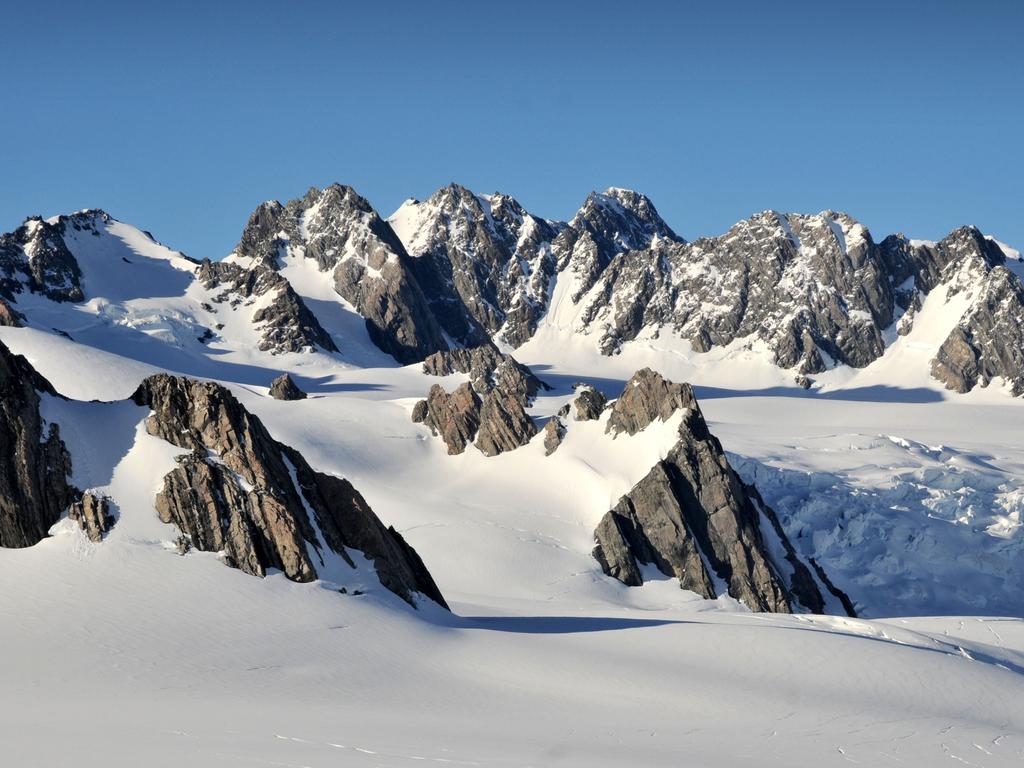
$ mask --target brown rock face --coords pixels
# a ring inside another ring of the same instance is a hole
[[[590,385],[577,386],[577,396],[572,403],[572,410],[576,420],[581,421],[598,420],[602,414],[607,403],[607,398],[599,391]]]
[[[248,412],[227,389],[217,384],[161,374],[145,379],[131,399],[153,410],[146,423],[147,432],[193,452],[179,459],[178,466],[166,476],[155,505],[162,520],[176,524],[197,550],[224,552],[227,564],[260,577],[270,568],[281,569],[291,580],[310,581],[318,577],[317,563],[324,563],[325,547],[355,567],[345,548],[361,550],[373,564],[382,585],[414,606],[416,591],[446,607],[444,600],[421,560],[393,528],[385,528],[356,490],[346,480],[314,471],[298,452],[273,440],[259,419]]]
[[[486,456],[494,456],[514,449],[526,444],[537,432],[536,424],[525,411],[523,398],[516,393],[497,387],[484,396],[480,411],[480,425],[475,444]]]
[[[622,432],[633,435],[644,429],[657,418],[665,422],[677,409],[696,408],[697,404],[691,388],[686,384],[676,384],[666,380],[658,373],[648,368],[644,368],[634,374],[617,400],[613,404],[606,431],[614,436]]]
[[[369,203],[348,186],[332,184],[323,190],[311,188],[305,196],[282,204],[275,201],[261,204],[251,216],[236,250],[239,254],[253,259],[265,268],[277,270],[279,256],[285,252],[314,260],[320,272],[331,272],[335,291],[351,304],[365,319],[367,331],[376,345],[403,364],[421,361],[430,353],[448,346],[443,333],[414,274],[414,264],[388,223],[381,219]]]
[[[13,327],[23,327],[24,316],[12,308],[4,299],[0,298],[0,326]]]
[[[725,583],[728,594],[756,611],[788,612],[797,605],[820,614],[824,609],[825,602],[808,568],[797,556],[775,516],[752,487],[745,486],[730,467],[718,440],[711,435],[689,385],[672,384],[646,368],[634,376],[615,405],[616,430],[634,434],[656,418],[667,419],[676,409],[686,408],[675,447],[598,523],[594,554],[605,573],[629,585],[643,584],[639,564],[654,564],[662,574],[678,578],[681,586],[707,598],[716,597],[715,580]],[[779,544],[773,548],[765,542],[768,536]]]
[[[535,376],[529,368],[519,363],[510,355],[502,354],[493,344],[474,347],[439,351],[426,358],[423,363],[423,371],[429,375],[446,376],[457,372],[469,374],[475,391],[482,394],[498,388],[532,399],[539,391],[549,389],[547,385]]]
[[[68,518],[78,523],[91,541],[100,542],[105,534],[113,527],[115,521],[109,510],[109,502],[107,497],[95,495],[91,492],[85,492],[79,501],[72,504],[68,512]]]
[[[567,429],[559,417],[556,416],[549,419],[544,428],[544,437],[545,455],[549,456],[554,453],[560,445]]]
[[[38,374],[23,357],[13,354],[0,342],[0,547],[25,547],[33,545],[45,538],[49,529],[62,515],[79,493],[68,481],[71,473],[71,460],[55,424],[45,430],[40,413],[40,392],[55,393],[50,384]]]
[[[429,426],[433,434],[440,435],[447,445],[449,455],[461,454],[473,439],[480,427],[480,400],[469,383],[464,383],[449,395],[440,385],[433,385],[427,399],[418,403],[414,408],[413,421]]]
[[[526,445],[538,431],[536,425],[525,411],[537,392],[548,387],[511,356],[502,354],[493,344],[479,347],[440,351],[428,357],[423,364],[424,372],[431,375],[446,376],[458,372],[470,374],[471,382],[461,385],[450,395],[439,385],[433,385],[427,400],[418,402],[414,409],[413,421],[429,425],[435,435],[440,434],[448,445],[450,454],[460,454],[471,441],[488,457]]]
[[[270,396],[279,400],[293,401],[306,399],[307,394],[296,385],[289,374],[285,373],[275,379],[272,383],[269,389]]]

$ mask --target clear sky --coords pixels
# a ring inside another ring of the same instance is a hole
[[[647,193],[671,226],[687,238],[722,232],[734,222],[766,207],[790,211],[846,210],[880,237],[893,231],[936,239],[960,224],[973,223],[1001,239],[1024,248],[1024,1],[954,2],[554,2],[260,2],[8,2],[0,5],[3,33],[0,45],[0,231],[12,230],[26,216],[101,207],[193,256],[221,257],[232,249],[251,210],[263,199],[286,199],[334,181],[352,184],[386,217],[407,197],[423,197],[452,180],[480,192],[507,191],[540,216],[568,219],[590,190],[622,185]]]

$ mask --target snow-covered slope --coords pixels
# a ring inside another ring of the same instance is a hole
[[[709,425],[743,479],[755,482],[803,558],[814,558],[864,618],[753,614],[729,597],[703,601],[652,569],[638,588],[605,577],[592,554],[595,525],[676,442],[677,418],[611,440],[601,420],[570,421],[559,449],[547,457],[541,433],[520,448],[489,458],[472,446],[456,457],[411,418],[413,406],[437,382],[451,391],[469,376],[433,377],[380,352],[356,304],[338,293],[338,264],[356,264],[354,288],[373,286],[375,266],[356,257],[320,263],[342,232],[377,235],[383,264],[416,262],[408,221],[383,222],[345,188],[328,188],[268,224],[274,272],[313,314],[340,352],[259,350],[266,336],[254,316],[267,294],[245,297],[228,277],[207,288],[196,263],[101,214],[60,235],[81,276],[51,260],[34,272],[22,236],[5,296],[26,327],[0,327],[0,338],[74,401],[44,395],[42,410],[76,456],[71,482],[118,498],[120,518],[102,543],[92,543],[67,519],[34,548],[0,549],[3,755],[18,765],[197,765],[678,765],[681,758],[708,765],[1012,765],[1024,758],[1024,560],[1024,450],[1018,445],[1024,406],[996,383],[964,394],[952,393],[930,374],[930,360],[1014,262],[1011,250],[996,243],[1005,265],[966,234],[954,244],[891,244],[916,271],[889,288],[905,303],[880,332],[879,354],[860,368],[827,363],[806,391],[777,362],[773,337],[739,336],[699,351],[670,324],[648,325],[604,356],[596,330],[578,325],[617,267],[645,254],[721,253],[702,241],[685,245],[648,215],[652,228],[592,230],[645,239],[599,257],[579,246],[580,270],[552,268],[535,330],[514,352],[553,388],[539,393],[528,411],[539,424],[565,406],[582,380],[614,398],[637,369],[650,366],[675,382],[691,381]],[[453,610],[410,607],[360,574],[301,585],[272,572],[263,580],[223,567],[214,553],[175,553],[175,529],[159,521],[152,498],[179,451],[139,427],[148,410],[123,401],[147,375],[164,370],[220,380],[280,443],[296,448],[315,470],[349,479],[385,524],[394,526],[421,556]],[[776,220],[766,238],[777,243],[796,294],[820,309],[829,296],[814,273],[795,275],[825,250],[841,262],[857,249],[859,225],[825,216],[787,219],[799,248]],[[283,402],[268,397],[267,384],[285,370],[311,397]],[[226,264],[251,271],[258,260],[238,251]],[[614,190],[635,211],[646,211],[643,201]],[[604,259],[589,289],[579,280]],[[844,306],[848,322],[860,322],[851,298]],[[315,223],[332,205],[343,217]]]

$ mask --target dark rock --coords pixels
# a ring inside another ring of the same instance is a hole
[[[270,568],[279,569],[295,581],[314,581],[328,549],[355,567],[346,550],[357,549],[371,560],[382,585],[415,606],[414,593],[419,592],[444,606],[443,598],[417,555],[393,528],[385,528],[356,490],[346,480],[314,471],[299,453],[273,440],[259,419],[248,412],[227,389],[217,384],[161,374],[146,379],[132,397],[135,402],[153,409],[146,421],[147,432],[192,452],[178,459],[178,466],[167,475],[155,504],[162,521],[175,524],[197,550],[223,552],[227,564],[260,577]]]
[[[546,298],[548,284],[554,272],[554,261],[550,252],[550,243],[557,235],[558,225],[530,215],[518,202],[506,195],[479,196],[456,183],[438,190],[425,202],[408,201],[399,214],[416,219],[416,230],[406,235],[406,246],[413,258],[410,264],[430,304],[431,311],[447,334],[461,346],[479,346],[494,337],[513,345],[521,344],[531,336],[543,309],[537,299]]]
[[[413,262],[389,225],[350,187],[334,183],[323,190],[311,188],[305,196],[282,205],[276,201],[262,204],[252,215],[235,252],[275,271],[283,254],[314,259],[320,271],[331,272],[335,290],[364,317],[369,335],[376,345],[402,363],[417,362],[433,352],[448,346],[413,271]]]
[[[92,542],[100,542],[105,534],[113,527],[115,520],[110,511],[108,498],[104,496],[98,496],[91,492],[85,492],[80,499],[72,504],[68,512],[69,519],[76,521]]]
[[[13,354],[0,342],[0,547],[25,547],[34,545],[47,536],[48,530],[62,515],[79,495],[79,491],[70,485],[71,459],[55,424],[45,427],[40,412],[40,392],[56,395],[50,384],[34,370],[24,357]]]
[[[667,421],[678,409],[697,408],[696,400],[689,385],[672,383],[666,380],[658,373],[649,368],[644,368],[636,372],[627,384],[622,394],[612,405],[606,432],[615,435],[625,432],[631,436],[643,430],[656,419]]]
[[[253,313],[253,321],[259,328],[261,336],[259,349],[273,353],[300,352],[319,347],[327,351],[338,351],[332,339],[290,284],[283,276],[264,264],[256,264],[248,268],[227,261],[215,262],[204,260],[197,271],[197,278],[207,290],[222,289],[214,300],[219,303],[228,302],[233,306],[242,305],[247,306],[257,298],[273,293],[272,302]]]
[[[64,240],[67,229],[92,230],[110,218],[102,211],[88,211],[70,216],[61,216],[53,224],[39,217],[30,218],[14,232],[0,235],[0,295],[10,300],[26,289],[55,301],[79,302],[84,298],[81,269]]]
[[[725,582],[729,594],[755,611],[789,612],[795,604],[818,613],[825,603],[807,567],[800,561],[773,514],[752,488],[745,486],[730,467],[718,440],[711,435],[689,385],[675,385],[646,369],[633,377],[616,404],[614,431],[634,434],[656,418],[665,418],[678,408],[686,408],[675,447],[598,523],[594,555],[606,573],[631,586],[643,583],[639,564],[654,564],[662,574],[679,578],[681,586],[707,598],[716,597],[715,579]],[[765,535],[778,540],[777,548],[766,545]],[[771,530],[764,531],[762,518]]]
[[[566,427],[559,417],[556,416],[549,419],[544,428],[544,439],[545,455],[549,456],[554,453],[560,445],[566,433]]]
[[[525,445],[537,432],[537,425],[525,411],[538,391],[549,387],[535,377],[529,369],[491,345],[437,352],[424,360],[423,371],[429,375],[446,376],[455,373],[468,373],[472,381],[461,386],[449,396],[439,384],[432,387],[429,398],[414,406],[413,421],[429,425],[434,434],[442,434],[452,454],[461,453],[470,441],[488,457]]]
[[[450,395],[439,384],[432,387],[426,400],[420,401],[414,406],[413,421],[427,425],[435,435],[440,435],[448,447],[448,453],[452,455],[461,454],[475,436],[480,426],[481,401],[479,397],[468,383],[463,383]]]
[[[22,327],[24,323],[25,319],[24,315],[14,310],[6,300],[0,298],[0,326],[11,327]]]
[[[276,399],[290,401],[306,399],[307,394],[297,386],[288,373],[284,373],[273,380],[269,389],[270,396]]]
[[[476,347],[455,349],[436,352],[425,359],[423,365],[423,373],[436,376],[447,376],[456,373],[470,374],[473,390],[482,395],[496,388],[516,393],[530,400],[541,390],[550,390],[549,386],[536,377],[528,367],[519,363],[511,355],[503,354],[492,343]]]
[[[474,443],[486,456],[494,456],[527,444],[537,432],[536,424],[525,411],[525,400],[522,395],[501,387],[495,387],[483,397],[480,409],[480,426]]]
[[[579,210],[552,245],[559,272],[568,272],[573,278],[572,302],[578,303],[620,253],[650,248],[655,241],[685,242],[668,227],[647,197],[634,191],[613,188],[601,193],[591,193]]]
[[[600,391],[589,385],[583,385],[576,388],[577,396],[572,403],[572,411],[577,421],[583,421],[596,420],[600,418],[607,404],[607,398]]]

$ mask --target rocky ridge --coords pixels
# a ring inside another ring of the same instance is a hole
[[[226,261],[214,262],[204,260],[197,271],[197,278],[206,290],[215,292],[211,300],[218,304],[226,304],[235,310],[240,307],[253,308],[252,320],[260,334],[259,350],[274,353],[300,352],[319,348],[333,352],[339,351],[335,343],[288,281],[273,269],[261,263],[245,268],[236,263]]]
[[[82,493],[70,484],[71,458],[55,424],[46,425],[40,413],[41,394],[57,396],[52,386],[34,370],[24,357],[12,354],[4,344],[0,342],[0,547],[25,547],[34,545],[45,538],[49,529]]]
[[[145,379],[131,399],[153,410],[145,422],[148,433],[190,451],[165,478],[155,506],[162,521],[175,524],[197,550],[221,552],[226,563],[245,572],[262,577],[272,567],[296,581],[313,581],[330,558],[339,558],[355,569],[349,550],[360,550],[372,564],[382,585],[414,606],[417,592],[444,606],[444,600],[418,555],[393,528],[385,528],[348,480],[314,471],[299,453],[273,439],[258,418],[249,413],[228,390],[218,384],[162,374]]]
[[[304,197],[282,204],[274,200],[260,205],[250,218],[232,258],[253,268],[280,269],[284,258],[313,259],[318,270],[330,274],[335,291],[365,319],[368,333],[376,345],[402,363],[418,362],[432,352],[449,347],[416,279],[408,254],[388,224],[351,187],[333,184],[322,190],[311,188]]]
[[[526,444],[537,432],[537,426],[526,410],[539,390],[548,387],[509,355],[503,354],[490,344],[481,347],[435,353],[424,362],[423,369],[428,375],[445,376],[455,373],[469,374],[471,380],[460,385],[450,394],[439,384],[433,385],[426,399],[415,404],[412,415],[413,421],[429,427],[434,435],[440,435],[447,445],[449,454],[461,454],[471,442],[487,456],[494,456]]]
[[[568,223],[535,216],[507,194],[479,195],[453,183],[421,202],[409,201],[386,221],[350,187],[334,184],[283,204],[273,201],[260,205],[249,219],[234,253],[224,262],[204,262],[196,277],[223,305],[252,307],[264,351],[334,350],[334,341],[281,271],[290,265],[312,263],[344,301],[364,318],[371,341],[402,363],[419,362],[437,351],[496,343],[509,350],[528,342],[540,327],[592,337],[601,352],[612,355],[628,343],[670,334],[688,342],[697,353],[732,345],[756,349],[806,387],[834,366],[864,367],[879,359],[898,337],[911,331],[926,298],[939,290],[929,307],[944,302],[959,313],[928,365],[931,376],[958,393],[1002,381],[1014,395],[1024,394],[1023,265],[1017,254],[971,227],[962,227],[935,243],[892,235],[877,243],[868,229],[847,214],[830,211],[811,216],[764,211],[736,224],[726,234],[686,242],[665,224],[648,198],[620,188],[591,194]],[[84,300],[83,275],[70,246],[113,220],[100,210],[49,219],[32,218],[0,239],[0,324],[11,325],[25,321],[17,297],[28,292],[66,303]]]
[[[612,407],[606,430],[614,436],[636,434],[657,419],[664,420],[682,410],[678,443],[601,520],[596,528],[594,555],[606,574],[630,586],[643,584],[642,565],[652,565],[665,575],[677,578],[681,586],[711,600],[724,592],[756,611],[787,612],[798,608],[818,613],[825,611],[822,588],[787,540],[775,516],[752,487],[744,485],[729,465],[719,442],[710,434],[690,385],[670,383],[649,368],[636,372]]]

